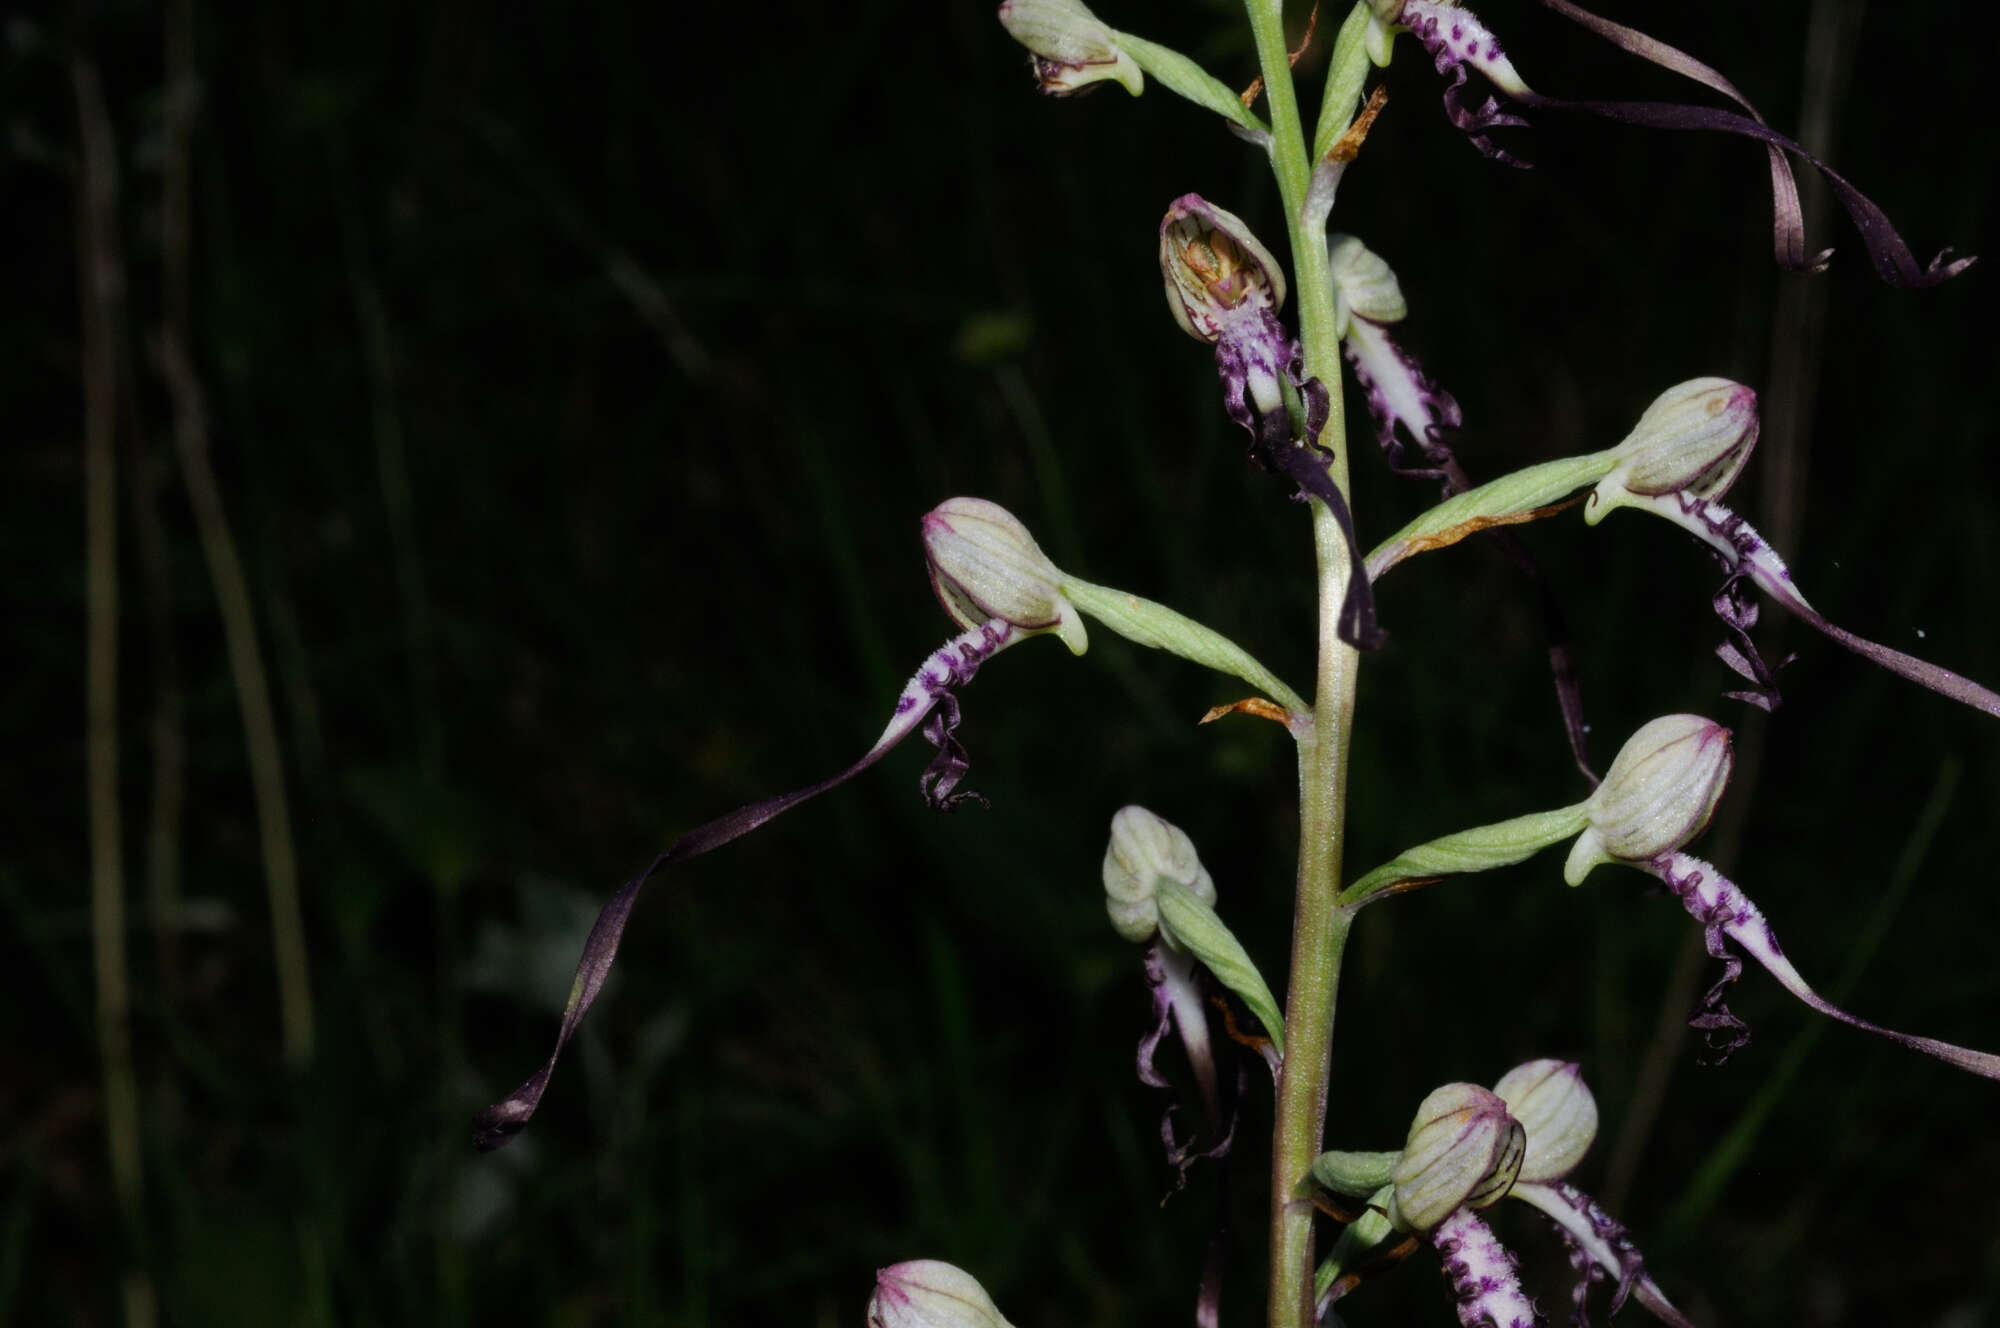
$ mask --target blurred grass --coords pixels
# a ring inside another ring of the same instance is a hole
[[[985,6],[772,10],[738,64],[715,58],[671,11],[361,7],[197,13],[196,334],[217,458],[272,651],[322,1022],[317,1066],[296,1090],[283,1080],[251,802],[221,637],[184,498],[167,493],[167,580],[189,736],[180,987],[133,946],[154,1268],[167,1323],[854,1323],[878,1265],[924,1254],[972,1267],[1020,1324],[1152,1324],[1184,1318],[1219,1195],[1212,1171],[1163,1208],[1157,1097],[1131,1075],[1147,1005],[1136,955],[1104,926],[1096,872],[1111,811],[1143,800],[1195,836],[1243,939],[1279,978],[1293,856],[1290,753],[1269,725],[1192,721],[1238,689],[1105,639],[1082,662],[1040,642],[1011,653],[967,690],[965,736],[991,810],[935,818],[914,798],[915,754],[654,886],[532,1132],[497,1156],[467,1154],[468,1119],[543,1057],[583,928],[614,884],[682,827],[845,764],[872,739],[902,678],[949,630],[924,587],[915,518],[954,492],[1007,503],[1080,575],[1156,596],[1230,633],[1294,682],[1311,668],[1305,518],[1243,460],[1208,364],[1160,310],[1153,235],[1166,200],[1194,188],[1270,231],[1275,199],[1254,155],[1161,94],[1041,100]],[[0,1071],[0,1307],[20,1323],[113,1321],[115,1278],[85,964],[74,291],[63,42],[89,43],[129,155],[125,224],[140,342],[155,320],[159,32],[150,9],[113,5],[74,31],[16,17],[0,65],[12,156],[3,386],[13,409],[0,563],[11,661],[0,696],[6,1063]],[[1462,452],[1475,475],[1616,439],[1661,386],[1703,372],[1760,381],[1772,295],[1756,151],[1542,117],[1526,175],[1481,162],[1442,121],[1435,76],[1407,52],[1337,218],[1397,266],[1412,305],[1406,343],[1466,406]],[[1662,1238],[1697,1169],[1766,1090],[1810,1016],[1751,976],[1738,1003],[1759,1039],[1722,1069],[1680,1065],[1626,1212],[1668,1291],[1709,1325],[1979,1322],[2000,1295],[2000,1164],[1990,1090],[1842,1028],[1797,1069],[1728,1196],[1671,1245]],[[1810,976],[1845,964],[1945,761],[1964,782],[1855,1001],[1883,1023],[1978,1046],[1995,1042],[1991,843],[2000,754],[1990,727],[1800,634],[1739,874]],[[1820,217],[1837,255],[1798,580],[1835,621],[1989,681],[2000,675],[1988,270],[1920,295],[1877,286],[1841,221]],[[1610,875],[1567,892],[1552,858],[1372,911],[1357,930],[1337,1039],[1333,1142],[1391,1145],[1426,1090],[1543,1054],[1583,1057],[1608,1122],[1619,1122],[1686,918]],[[1352,868],[1426,837],[1575,798],[1531,602],[1492,551],[1468,545],[1397,574],[1356,740]],[[1527,532],[1571,612],[1600,762],[1637,722],[1675,708],[1735,717],[1706,604],[1716,574],[1674,531],[1568,520]],[[1979,99],[1977,48],[1886,8],[1870,16],[1837,159],[1922,249],[1990,246],[1993,147],[1963,115]],[[1797,2],[1730,13],[1605,6],[1724,68],[1781,127],[1797,97]],[[1527,76],[1554,93],[1673,96],[1679,91],[1529,6],[1486,6]],[[1265,1105],[1254,1094],[1233,1179],[1228,1322],[1258,1302]],[[1349,1301],[1349,1323],[1448,1323],[1449,1304],[1420,1260]],[[123,655],[127,805],[145,806],[146,705],[160,672],[135,630]],[[1145,31],[1248,79],[1221,5],[1144,15]],[[1363,533],[1389,531],[1428,497],[1357,458]],[[1562,1265],[1547,1234],[1508,1219],[1539,1275]],[[973,357],[953,350],[978,327],[1011,329]],[[398,433],[408,486],[381,466]]]

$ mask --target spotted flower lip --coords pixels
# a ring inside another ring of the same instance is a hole
[[[1724,962],[1724,975],[1705,995],[1689,1025],[1708,1034],[1711,1053],[1719,1063],[1750,1040],[1747,1026],[1726,1007],[1725,993],[1741,974],[1744,962],[1729,948],[1732,943],[1755,960],[1792,995],[1819,1013],[1987,1079],[2000,1080],[2000,1055],[1894,1030],[1852,1014],[1823,997],[1809,985],[1783,951],[1765,915],[1743,891],[1708,862],[1677,851],[1637,865],[1660,881],[1704,927],[1709,955]]]
[[[1013,38],[1029,50],[1040,89],[1052,95],[1065,96],[1085,91],[1104,81],[1117,82],[1135,97],[1143,93],[1144,76],[1136,60],[1119,45],[1117,33],[1077,0],[1007,0],[999,6],[999,19]]]

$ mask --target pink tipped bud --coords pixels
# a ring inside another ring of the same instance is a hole
[[[1062,575],[1019,520],[998,504],[975,498],[951,498],[923,517],[923,536],[933,588],[946,611],[963,627],[973,627],[997,618],[1025,632],[1054,632],[1074,654],[1083,654],[1089,641],[1081,616],[1060,589]]]
[[[867,1305],[867,1328],[1012,1328],[973,1276],[950,1264],[933,1260],[914,1260],[880,1269],[875,1290]]]
[[[1614,450],[1618,466],[1599,483],[1585,514],[1592,525],[1630,496],[1644,497],[1683,492],[1707,499],[1719,498],[1733,484],[1755,445],[1760,428],[1757,395],[1748,387],[1726,379],[1710,377],[1687,381],[1665,391],[1648,407],[1629,436]]]
[[[1670,715],[1647,723],[1629,739],[1586,804],[1590,824],[1576,842],[1563,871],[1569,884],[1577,885],[1597,864],[1613,861],[1644,864],[1681,848],[1704,830],[1727,784],[1733,765],[1730,729],[1695,715]]]

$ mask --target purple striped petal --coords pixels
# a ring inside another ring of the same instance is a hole
[[[920,727],[939,750],[920,778],[920,790],[933,808],[948,811],[975,794],[953,792],[967,768],[963,748],[954,737],[959,709],[952,689],[970,681],[985,660],[1025,636],[1003,621],[995,620],[964,631],[933,653],[899,695],[890,721],[870,751],[844,770],[796,791],[742,807],[684,833],[614,895],[600,913],[587,938],[554,1045],[547,1061],[515,1091],[475,1118],[474,1147],[485,1152],[505,1145],[528,1123],[540,1103],[561,1052],[598,995],[615,960],[625,927],[642,886],[658,871],[724,845],[869,768]]]
[[[1709,954],[1725,962],[1724,975],[1704,997],[1690,1026],[1707,1030],[1718,1062],[1749,1040],[1748,1027],[1728,1010],[1724,999],[1727,988],[1739,977],[1744,964],[1727,946],[1730,941],[1761,964],[1787,990],[1810,1007],[1834,1019],[1881,1036],[1982,1077],[2000,1080],[2000,1056],[1889,1029],[1852,1015],[1815,993],[1784,955],[1764,915],[1742,891],[1707,862],[1683,853],[1672,853],[1641,867],[1662,881],[1705,930]]]

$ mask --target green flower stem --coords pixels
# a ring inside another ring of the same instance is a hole
[[[1313,1160],[1319,1154],[1325,1122],[1338,975],[1353,913],[1337,906],[1344,827],[1349,745],[1357,688],[1358,654],[1338,638],[1337,622],[1351,565],[1345,541],[1330,512],[1315,499],[1311,504],[1319,587],[1319,651],[1313,724],[1300,738],[1300,842],[1291,964],[1285,1013],[1287,1050],[1280,1076],[1273,1147],[1268,1322],[1271,1328],[1309,1328],[1313,1320],[1313,1209],[1299,1198]],[[1292,247],[1294,284],[1306,376],[1321,379],[1330,394],[1329,420],[1320,442],[1333,453],[1330,474],[1344,495],[1348,476],[1335,304],[1323,232],[1302,218],[1311,172],[1287,50],[1282,0],[1246,0],[1273,130],[1271,154]]]
[[[1134,643],[1168,652],[1239,679],[1260,690],[1292,714],[1303,719],[1312,709],[1298,694],[1234,641],[1167,607],[1129,593],[1066,577],[1059,588],[1078,610]]]

